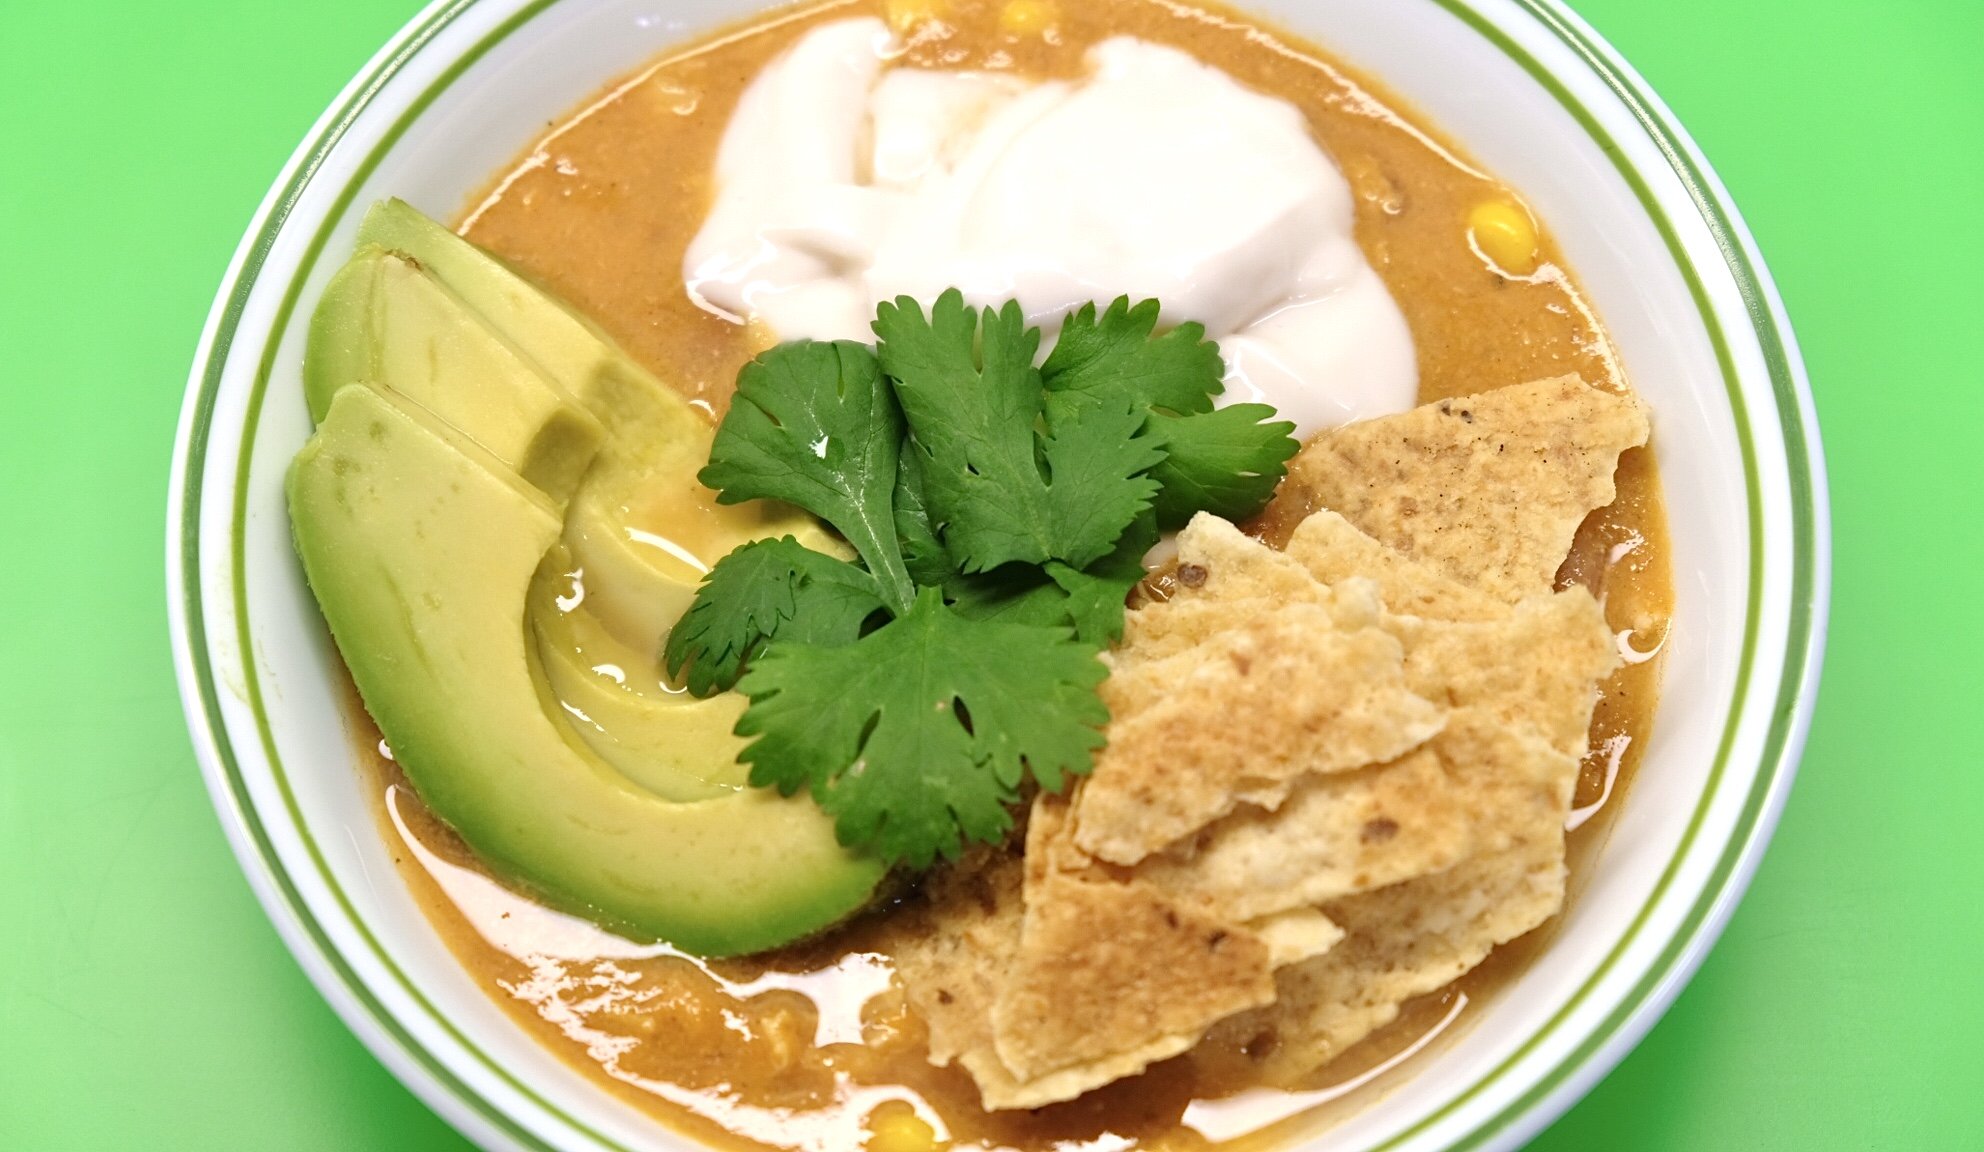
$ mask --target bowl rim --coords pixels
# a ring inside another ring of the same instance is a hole
[[[1745,717],[1768,707],[1770,720],[1748,796],[1708,879],[1644,976],[1566,1054],[1445,1147],[1451,1150],[1516,1148],[1558,1117],[1611,1070],[1663,1014],[1712,947],[1754,874],[1795,776],[1818,687],[1829,608],[1831,534],[1822,446],[1807,377],[1783,305],[1747,227],[1700,150],[1637,72],[1562,0],[1498,0],[1563,46],[1625,107],[1673,171],[1727,266],[1768,374],[1770,421],[1782,437],[1787,505],[1790,576],[1782,668],[1773,700],[1752,695],[1768,548],[1753,423],[1723,324],[1664,204],[1607,129],[1560,77],[1478,7],[1497,0],[1431,0],[1502,52],[1539,83],[1604,151],[1656,227],[1686,282],[1716,353],[1741,447],[1748,505],[1750,587],[1742,651],[1730,712],[1702,798],[1673,857],[1636,919],[1592,973],[1541,1029],[1464,1089],[1372,1152],[1401,1146],[1491,1088],[1582,1003],[1631,944],[1692,847]],[[175,667],[194,748],[223,828],[265,911],[319,990],[369,1049],[430,1106],[478,1142],[554,1152],[557,1147],[476,1088],[408,1031],[343,956],[280,860],[247,788],[241,756],[222,711],[202,592],[219,583],[243,652],[252,652],[244,569],[245,481],[268,365],[257,376],[235,472],[227,582],[202,569],[202,502],[209,436],[232,344],[260,272],[299,200],[351,126],[407,62],[471,9],[505,0],[436,0],[401,29],[341,92],[298,147],[258,210],[224,277],[199,341],[177,432],[167,506],[167,607]],[[281,774],[251,659],[245,661],[246,693],[258,730],[240,739],[250,759],[267,759],[302,837],[344,913],[406,993],[506,1085],[601,1148],[626,1149],[514,1078],[458,1031],[393,963],[324,867]],[[415,96],[366,159],[348,177],[329,219],[335,222],[380,157],[435,97],[493,47],[563,0],[524,0]],[[287,293],[272,329],[280,331],[330,227],[323,224]]]

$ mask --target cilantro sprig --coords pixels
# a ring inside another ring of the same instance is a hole
[[[789,536],[742,545],[714,566],[664,647],[665,666],[699,696],[735,687],[751,700],[738,726],[752,785],[808,792],[834,818],[842,842],[918,868],[1004,834],[1027,777],[1051,792],[1090,769],[1108,715],[1095,690],[1107,671],[1096,655],[1121,635],[1125,601],[1158,534],[1204,509],[1235,520],[1253,514],[1269,499],[1298,444],[1267,405],[1215,406],[1224,364],[1197,323],[1157,332],[1158,302],[1087,305],[1066,316],[1055,349],[1036,367],[1040,338],[1015,304],[976,310],[953,289],[925,309],[907,296],[878,308],[876,345],[798,341],[776,346],[745,367],[700,479],[724,504],[769,497],[798,505],[832,525],[855,549],[855,563],[808,549]]]
[[[873,349],[857,343],[801,341],[783,345],[749,363],[740,373],[730,409],[719,427],[708,464],[698,477],[726,505],[764,497],[793,503],[824,519],[856,548],[882,601],[896,614],[907,610],[914,594],[901,557],[890,510],[902,443],[902,414]]]
[[[1044,436],[1038,426],[1047,406],[1042,373],[1033,363],[1041,332],[1027,326],[1017,301],[980,313],[953,291],[941,296],[927,315],[909,298],[879,306],[875,323],[882,368],[891,380],[912,433],[906,451],[917,454],[925,504],[955,566],[963,573],[990,571],[1002,564],[1060,561],[1080,568],[1107,552],[1159,489],[1146,474],[1163,458],[1154,440],[1141,435],[1145,417],[1126,390],[1089,404],[1068,407],[1047,420]]]
[[[1064,629],[967,619],[946,606],[940,589],[924,588],[909,612],[844,647],[784,643],[766,651],[739,683],[752,702],[738,725],[739,735],[758,737],[743,753],[753,784],[775,786],[788,795],[804,787],[836,821],[842,839],[918,869],[957,852],[960,836],[994,842],[1013,825],[1009,810],[1028,772],[1044,789],[1059,790],[1066,776],[1087,772],[1108,714],[1094,690],[1106,673],[1093,648],[1075,641]]]
[[[884,607],[878,583],[870,573],[840,559],[809,549],[790,536],[752,541],[733,550],[712,569],[688,611],[671,632],[666,653],[671,674],[682,674],[691,693],[705,697],[736,683],[746,663],[775,632],[788,642],[829,646],[849,643],[859,637],[864,622]]]

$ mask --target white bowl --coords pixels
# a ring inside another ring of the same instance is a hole
[[[1648,1029],[1699,964],[1748,883],[1790,786],[1817,683],[1828,591],[1829,533],[1817,429],[1806,381],[1777,295],[1725,191],[1659,99],[1585,24],[1550,0],[1254,0],[1247,4],[1380,77],[1528,198],[1551,227],[1617,341],[1631,379],[1652,404],[1672,532],[1677,601],[1660,716],[1637,781],[1588,882],[1550,944],[1457,1041],[1412,1062],[1385,1098],[1329,1131],[1328,1147],[1344,1152],[1517,1147],[1600,1079]],[[455,962],[397,877],[347,750],[332,652],[291,548],[280,481],[309,428],[298,373],[306,319],[371,200],[395,194],[444,216],[554,118],[662,48],[763,5],[753,0],[438,0],[383,49],[320,120],[272,189],[238,251],[203,334],[179,429],[169,509],[169,597],[177,667],[190,725],[216,807],[264,907],[318,987],[373,1052],[440,1114],[488,1149],[674,1149],[694,1146],[577,1074],[512,1023]]]

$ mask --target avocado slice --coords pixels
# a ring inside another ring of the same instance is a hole
[[[866,904],[886,869],[876,860],[840,847],[829,818],[808,800],[751,788],[689,803],[665,799],[608,765],[562,721],[526,617],[533,579],[562,532],[558,507],[496,458],[428,413],[374,389],[347,386],[334,395],[318,431],[293,463],[287,486],[294,534],[308,579],[363,699],[423,800],[491,866],[534,887],[553,903],[622,930],[708,956],[748,953],[790,942],[833,924]]]
[[[657,707],[588,669],[578,669],[553,648],[539,647],[550,688],[566,714],[566,721],[598,756],[636,784],[670,801],[700,801],[743,789],[749,769],[735,759],[747,743],[732,732],[747,705],[746,698],[733,692],[702,699],[687,696],[682,702]]]
[[[734,692],[701,699],[670,683],[653,654],[634,650],[613,636],[589,610],[590,591],[575,597],[569,556],[561,545],[547,556],[532,591],[529,613],[547,681],[568,723],[601,758],[641,785],[671,800],[703,799],[744,787],[749,770],[736,759],[747,743],[733,731],[748,701]]]
[[[705,431],[680,458],[651,460],[645,467],[628,462],[626,453],[616,450],[605,453],[567,511],[566,537],[575,565],[584,570],[588,608],[626,644],[653,657],[660,653],[668,632],[687,610],[704,575],[726,554],[744,543],[769,536],[791,535],[809,548],[850,559],[853,550],[811,516],[771,500],[721,506],[694,478],[697,467],[708,456],[710,432]],[[661,532],[646,531],[636,524],[665,526]]]
[[[809,547],[848,558],[853,553],[817,520],[787,505],[766,501],[723,506],[694,479],[708,454],[715,427],[709,417],[633,361],[590,321],[500,260],[397,198],[376,202],[362,222],[358,242],[403,254],[440,282],[607,426],[612,438],[568,510],[566,535],[576,565],[585,571],[589,609],[625,643],[651,655],[659,654],[668,631],[687,609],[703,575],[731,549],[756,538],[790,534]],[[668,524],[666,535],[644,531],[640,524]]]
[[[361,248],[329,284],[312,318],[304,365],[306,397],[313,418],[322,421],[336,392],[350,383],[367,383],[399,393],[462,432],[557,502],[572,495],[606,433],[595,415],[545,376],[416,262],[374,246]]]
[[[747,743],[733,731],[748,702],[735,692],[700,699],[683,692],[658,701],[615,679],[633,677],[640,673],[611,665],[587,666],[555,632],[555,617],[540,611],[533,614],[540,656],[549,686],[570,725],[597,755],[636,783],[665,798],[684,801],[707,799],[744,788],[749,769],[736,759]]]
[[[361,224],[357,242],[405,254],[441,281],[494,330],[509,339],[552,380],[601,418],[628,443],[678,444],[696,427],[707,429],[710,422],[677,394],[638,365],[582,315],[493,256],[396,197],[375,203]]]

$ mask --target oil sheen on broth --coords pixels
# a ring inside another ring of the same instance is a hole
[[[1607,337],[1521,200],[1373,83],[1308,45],[1224,8],[1148,0],[1084,0],[1060,5],[1043,36],[1042,6],[951,0],[880,5],[855,0],[780,11],[671,53],[555,125],[467,211],[461,230],[585,310],[637,358],[719,416],[738,368],[773,338],[698,308],[675,275],[711,201],[710,170],[732,107],[760,67],[813,25],[851,15],[943,11],[942,32],[927,23],[909,30],[907,64],[1012,71],[1030,77],[1076,76],[1089,45],[1118,34],[1179,47],[1299,109],[1356,191],[1356,240],[1405,314],[1417,350],[1421,402],[1574,371],[1597,383],[1621,380]],[[611,1091],[688,1135],[718,1146],[915,1152],[932,1130],[954,1147],[1099,1149],[1275,1146],[1370,1101],[1391,1079],[1380,1073],[1445,1027],[1447,1034],[1539,945],[1548,928],[1502,948],[1461,982],[1408,1007],[1399,1020],[1288,1092],[1255,1090],[1247,1052],[1201,1049],[1071,1102],[1030,1112],[985,1114],[967,1075],[925,1062],[920,1025],[888,983],[889,917],[873,914],[821,941],[770,956],[710,965],[619,942],[505,892],[484,878],[460,843],[419,805],[385,754],[369,756],[383,823],[407,882],[470,972],[522,1026]],[[1570,855],[1573,891],[1629,783],[1652,721],[1659,662],[1672,596],[1658,479],[1650,448],[1621,459],[1616,503],[1588,517],[1558,577],[1598,594],[1628,662],[1602,688],[1574,813]],[[1301,491],[1284,491],[1251,528],[1277,544],[1311,508]],[[667,536],[673,517],[660,508],[643,529]]]

